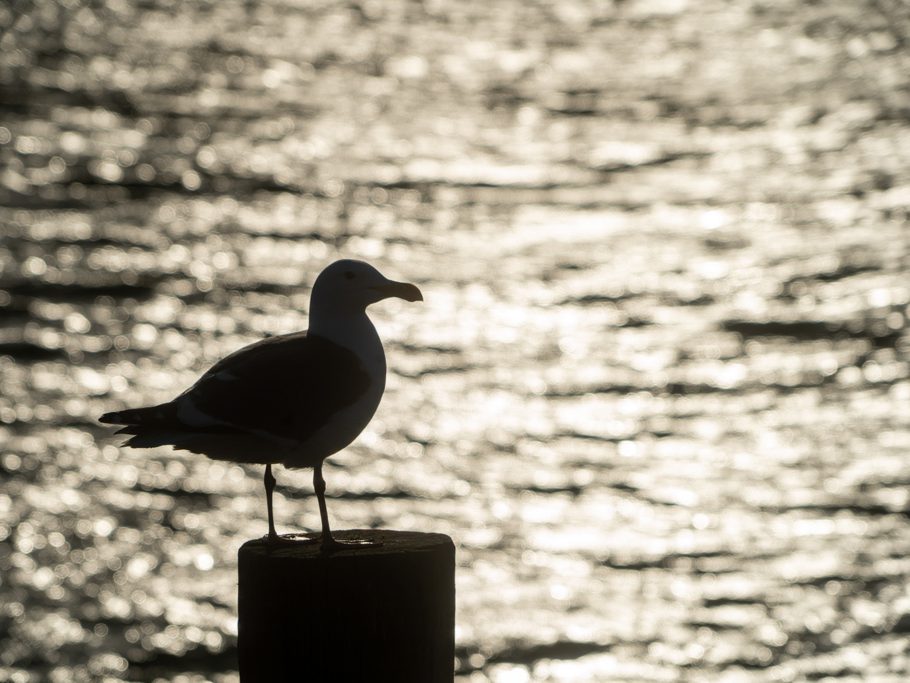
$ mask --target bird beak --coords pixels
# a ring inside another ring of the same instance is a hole
[[[423,301],[423,297],[421,292],[415,285],[408,283],[392,281],[388,281],[385,283],[371,288],[381,294],[381,298],[385,298],[394,297],[403,299],[410,302]]]

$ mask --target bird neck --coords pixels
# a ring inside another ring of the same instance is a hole
[[[364,360],[375,364],[380,358],[384,368],[384,356],[381,341],[375,328],[364,310],[356,311],[336,311],[330,312],[323,310],[316,309],[311,311],[309,329],[309,334],[322,337],[351,350]]]

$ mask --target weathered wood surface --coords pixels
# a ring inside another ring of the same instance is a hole
[[[338,540],[356,538],[382,542],[379,546],[347,549],[329,554],[321,552],[318,544],[270,548],[261,540],[248,541],[239,550],[239,658],[242,683],[394,681],[398,683],[450,683],[453,679],[455,592],[454,586],[455,552],[452,540],[446,535],[384,530],[353,530],[336,532]]]

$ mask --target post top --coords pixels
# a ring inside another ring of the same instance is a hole
[[[370,546],[354,546],[334,551],[328,554],[321,552],[318,533],[305,535],[318,541],[314,543],[292,543],[270,546],[264,537],[247,541],[240,548],[240,555],[300,560],[333,558],[334,559],[370,557],[437,551],[454,546],[452,539],[445,534],[381,529],[353,529],[347,530],[333,531],[333,535],[338,541],[351,540],[364,540],[378,544]]]

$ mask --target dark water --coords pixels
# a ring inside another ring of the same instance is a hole
[[[419,307],[383,302],[372,315],[389,349],[390,385],[377,418],[354,446],[328,462],[329,509],[337,528],[369,525],[450,533],[458,544],[458,674],[461,681],[902,681],[910,677],[910,392],[908,305],[910,301],[910,9],[896,0],[851,2],[631,0],[611,2],[143,2],[17,2],[0,12],[0,379],[0,681],[236,681],[236,548],[266,530],[260,470],[167,451],[128,451],[93,420],[106,410],[170,399],[221,356],[258,337],[305,328],[309,285],[320,268],[338,255],[367,259],[394,277],[419,282],[427,301]],[[308,472],[280,472],[277,514],[281,529],[319,528]]]

